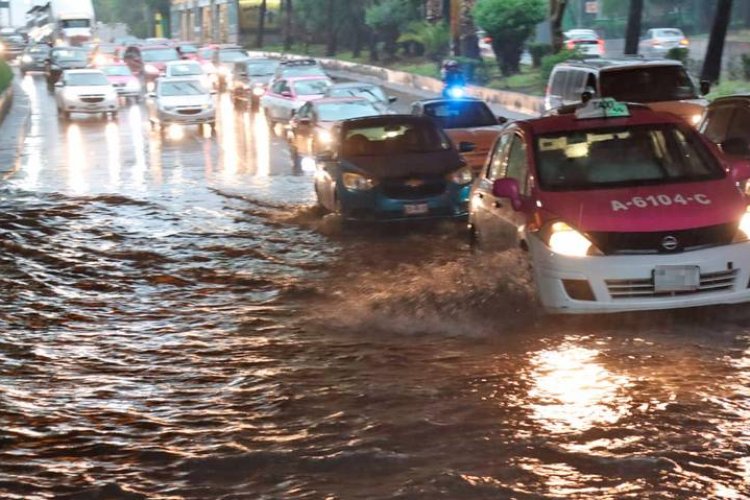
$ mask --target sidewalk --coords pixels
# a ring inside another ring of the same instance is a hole
[[[31,105],[28,97],[16,78],[13,83],[14,89],[14,93],[13,104],[5,119],[0,125],[0,179],[5,179],[17,169],[21,151],[27,133],[30,115]]]

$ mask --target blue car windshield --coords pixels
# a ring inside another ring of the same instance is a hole
[[[390,124],[365,127],[353,127],[346,130],[342,147],[342,154],[349,157],[364,156],[383,156],[403,154],[421,154],[447,151],[451,149],[451,143],[447,136],[438,128],[424,123],[416,123],[412,122],[402,123],[395,122]]]

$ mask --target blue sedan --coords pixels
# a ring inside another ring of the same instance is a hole
[[[315,184],[315,189],[319,203],[326,210],[340,215],[349,220],[404,220],[446,218],[465,219],[468,214],[468,201],[473,174],[459,154],[475,149],[472,143],[461,143],[457,149],[442,130],[429,118],[406,115],[383,116],[345,120],[336,125],[332,131],[327,150],[318,156]]]

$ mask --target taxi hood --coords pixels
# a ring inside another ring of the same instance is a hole
[[[495,126],[452,129],[446,129],[445,133],[457,144],[461,142],[471,142],[477,145],[478,148],[485,149],[489,149],[503,129],[503,125],[495,125]]]
[[[739,221],[747,206],[747,200],[730,179],[720,180],[590,191],[562,192],[544,192],[541,196],[543,216],[546,220],[561,219],[583,232],[646,232],[673,231],[705,227]]]

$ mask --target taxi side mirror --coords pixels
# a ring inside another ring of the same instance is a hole
[[[64,87],[64,82],[60,81],[59,81],[54,84],[54,85],[56,88],[60,88]]]
[[[729,163],[730,171],[732,178],[735,182],[742,183],[750,180],[750,161],[746,160],[737,160]]]
[[[292,91],[285,90],[280,93],[280,95],[283,97],[288,98],[292,98],[293,96],[291,92]]]
[[[503,178],[495,181],[493,185],[493,195],[497,198],[509,199],[514,211],[520,211],[522,207],[522,203],[520,195],[520,189],[518,181],[512,178]]]
[[[497,118],[498,124],[503,125],[507,123],[509,121],[507,117],[501,116],[497,116]]]
[[[397,97],[393,96],[389,96],[388,98],[388,102],[391,104],[395,103],[398,99]]]
[[[710,93],[711,89],[712,86],[710,81],[706,80],[702,80],[701,82],[700,80],[700,92],[702,95],[706,95]]]

